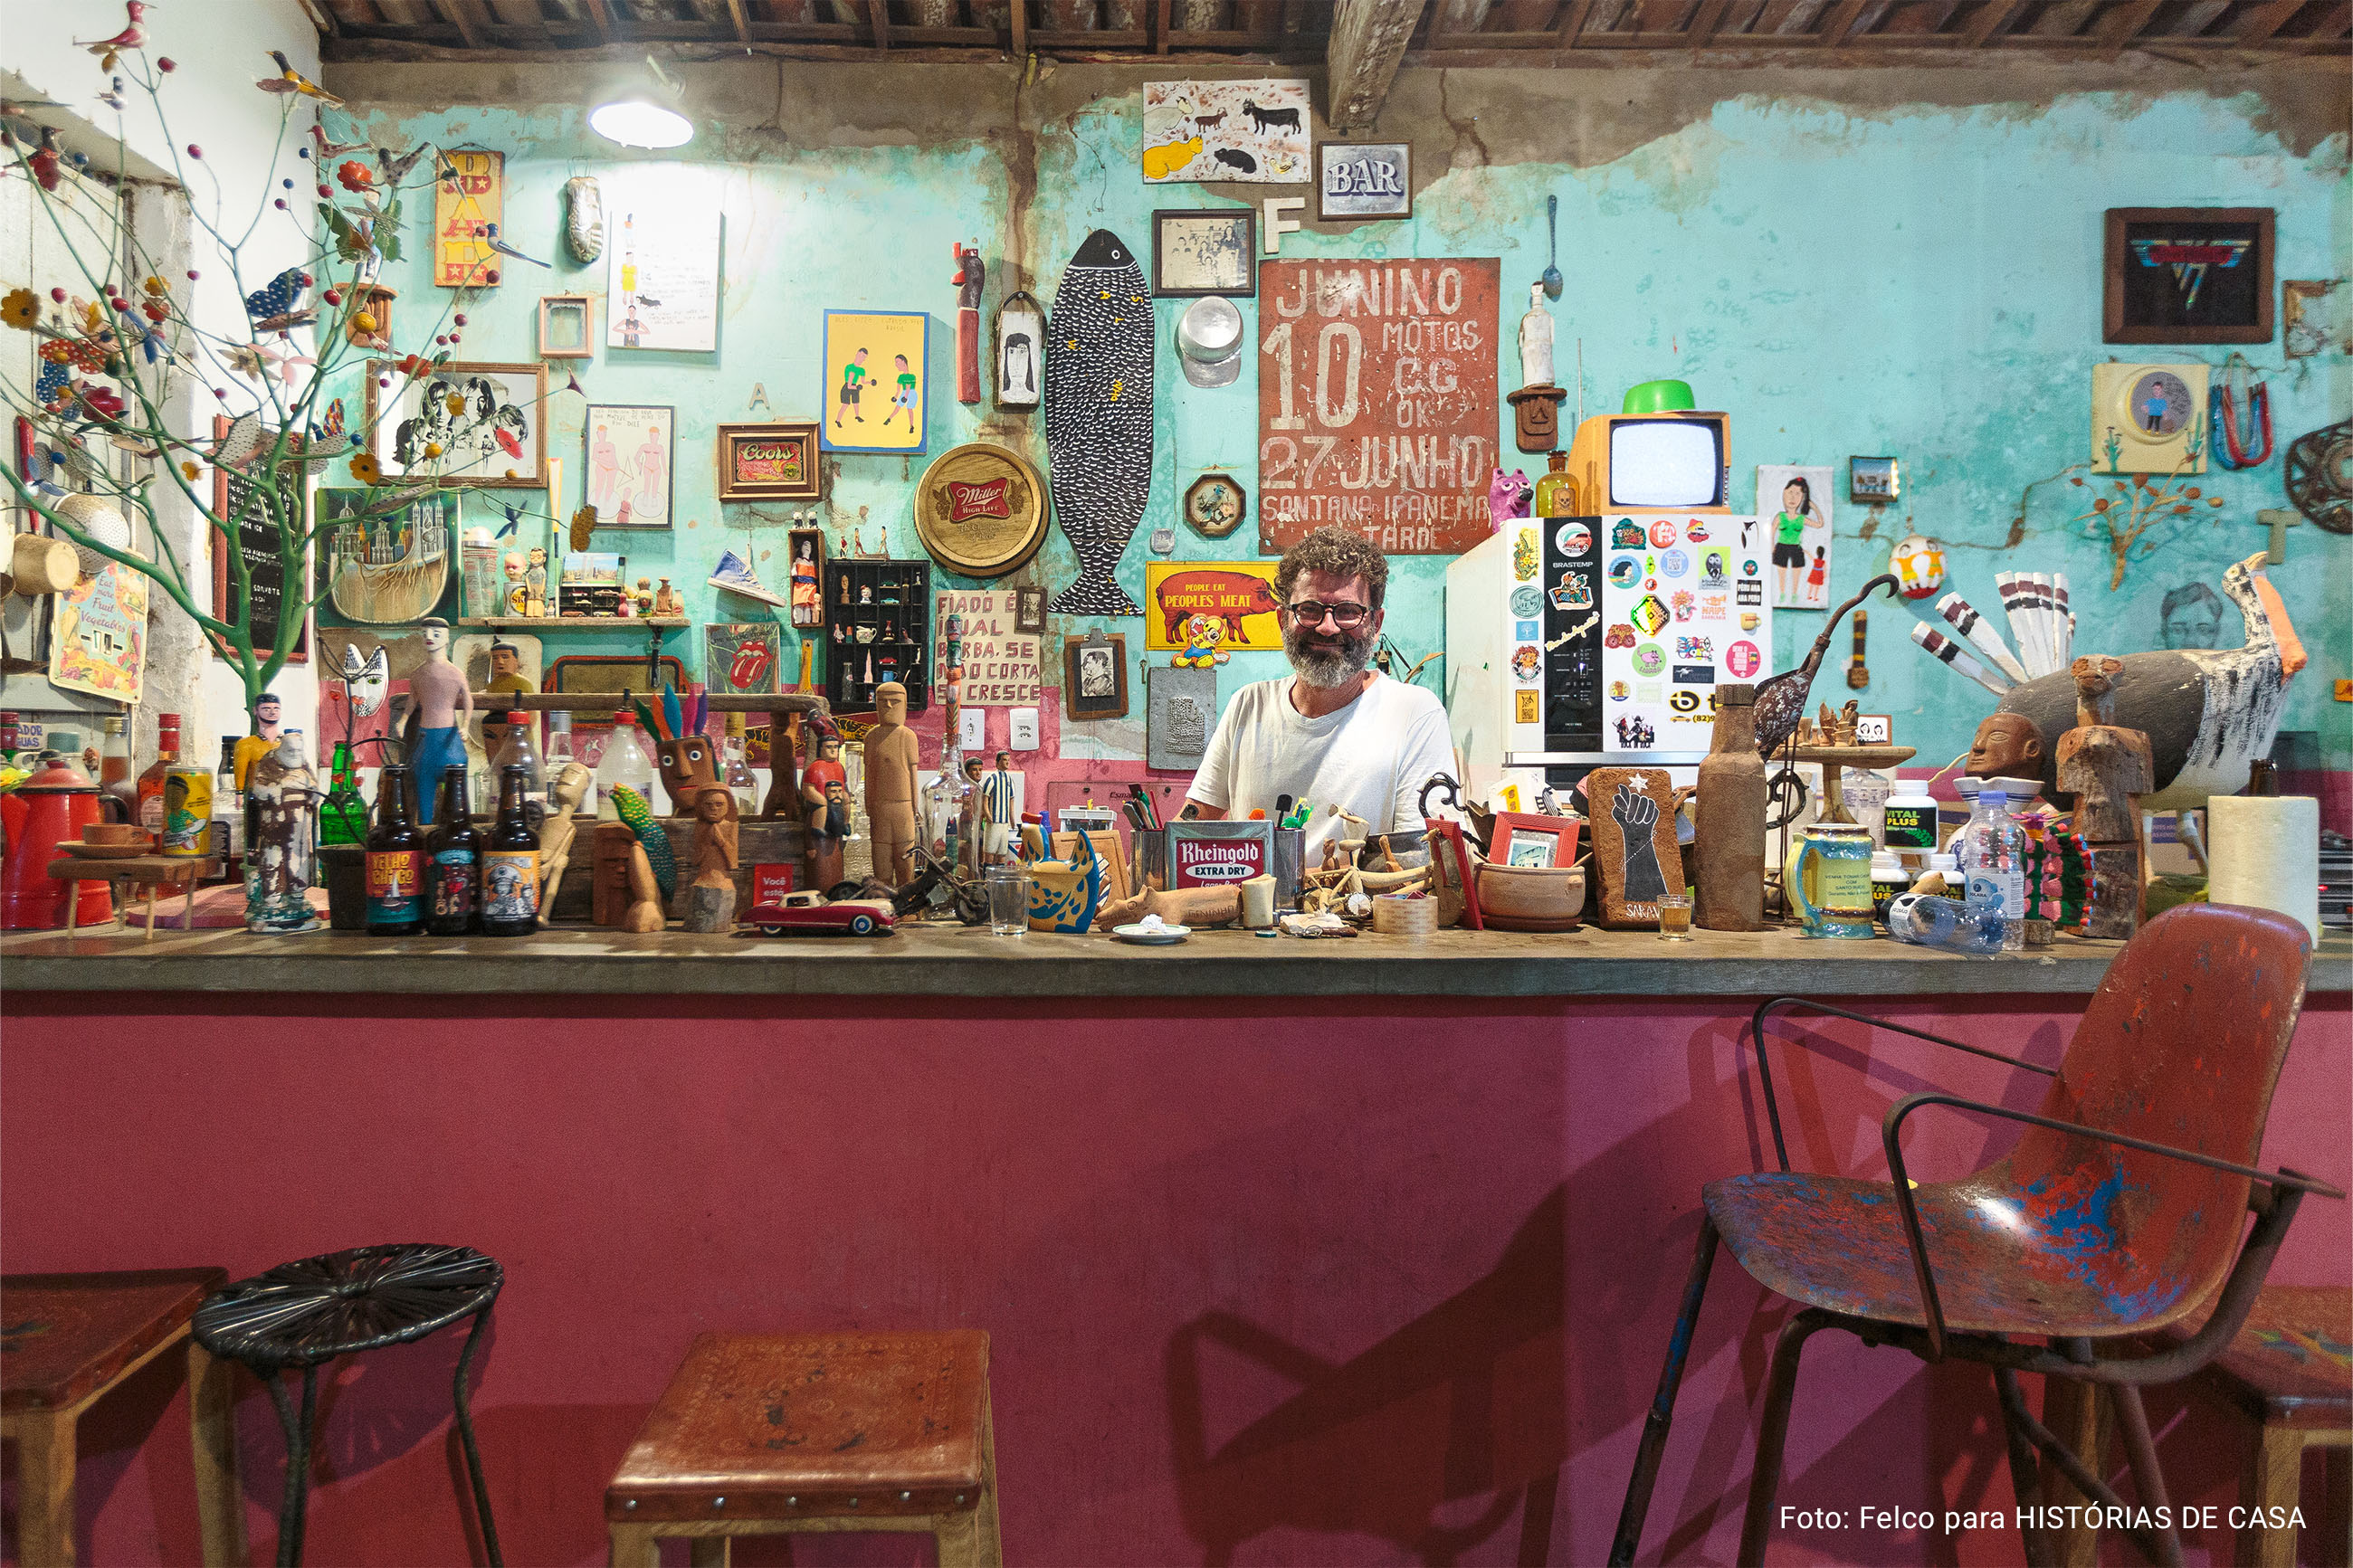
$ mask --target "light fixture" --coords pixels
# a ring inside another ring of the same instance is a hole
[[[642,79],[622,89],[589,112],[588,124],[598,134],[623,146],[656,149],[677,147],[690,142],[696,132],[693,121],[681,110],[683,90],[649,56],[645,62],[652,80],[649,86]]]

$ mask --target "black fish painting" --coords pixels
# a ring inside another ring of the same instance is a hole
[[[1152,464],[1155,330],[1152,300],[1134,254],[1115,235],[1100,229],[1091,234],[1065,268],[1056,293],[1045,358],[1045,393],[1050,492],[1054,513],[1081,563],[1081,575],[1052,600],[1058,614],[1135,616],[1143,612],[1111,575],[1140,521],[1148,497]]]

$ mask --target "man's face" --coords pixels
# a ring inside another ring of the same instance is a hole
[[[822,761],[838,763],[841,755],[841,743],[836,739],[827,738],[819,744],[819,757]]]
[[[1980,722],[1964,769],[1969,775],[1980,778],[2040,773],[2042,749],[2040,733],[2031,721],[2020,714],[1996,713]]]
[[[257,717],[263,726],[274,725],[280,722],[281,718],[281,704],[277,699],[265,697],[257,703]]]
[[[428,653],[438,655],[445,652],[448,644],[449,635],[447,627],[428,626],[421,629],[421,639]]]
[[[505,648],[493,648],[491,653],[491,664],[494,675],[502,677],[518,673],[519,655],[517,651]]]
[[[1361,575],[1336,577],[1311,570],[1301,572],[1293,585],[1282,619],[1285,651],[1296,673],[1310,685],[1321,688],[1338,687],[1359,676],[1368,663],[1385,616],[1371,607],[1369,588]],[[1356,615],[1355,625],[1341,626],[1342,616]]]
[[[885,689],[878,692],[877,704],[878,715],[882,721],[896,724],[903,721],[906,710],[906,697],[903,691]]]
[[[2210,614],[2201,602],[2180,605],[2164,621],[2163,642],[2167,649],[2211,649],[2215,647],[2220,628],[2218,621]]]

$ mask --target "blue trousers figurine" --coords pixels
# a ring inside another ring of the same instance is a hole
[[[419,729],[413,772],[417,792],[418,816],[422,825],[433,825],[445,769],[465,766],[467,758],[459,726]]]

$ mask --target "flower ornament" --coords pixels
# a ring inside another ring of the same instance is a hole
[[[374,173],[355,160],[347,160],[337,166],[336,174],[339,182],[346,191],[355,194],[364,194],[374,190]]]
[[[352,476],[363,484],[374,485],[380,481],[382,476],[380,465],[373,455],[364,452],[353,456],[348,466]]]
[[[29,288],[18,288],[8,292],[0,301],[0,321],[18,330],[31,331],[38,321],[39,305],[37,298]]]

